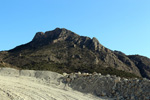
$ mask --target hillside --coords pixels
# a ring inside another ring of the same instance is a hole
[[[0,68],[0,100],[150,100],[150,80],[144,78],[142,79],[132,78],[134,79],[129,79],[117,77],[114,75],[101,75],[101,73],[96,73],[96,72],[92,74],[90,73],[73,73],[69,74],[63,73],[63,75],[55,72],[47,71],[24,70],[17,70],[13,68]]]
[[[2,52],[0,52],[0,61],[4,62],[16,67],[24,69],[45,70],[49,70],[59,72],[59,73],[66,72],[70,73],[79,71],[84,72],[100,72],[103,74],[115,74],[119,76],[126,77],[139,77],[144,76],[142,77],[150,78],[150,69],[149,71],[150,65],[150,59],[146,58],[148,60],[141,60],[142,64],[146,65],[146,67],[141,67],[141,64],[136,64],[139,60],[134,58],[135,56],[136,55],[128,56],[121,52],[117,51],[113,51],[105,47],[101,44],[99,42],[95,37],[91,39],[91,38],[84,36],[80,36],[77,34],[69,30],[62,28],[57,28],[54,30],[45,32],[45,33],[41,32],[37,32],[32,41],[26,44],[20,45],[15,48],[8,51]]]
[[[69,87],[65,87],[65,83],[64,85],[61,81],[61,84],[59,84],[58,79],[63,76],[62,75],[54,72],[48,71],[44,71],[26,70],[17,70],[10,68],[0,68],[0,100],[94,100],[106,100],[101,97],[97,97],[97,96],[91,94],[87,94],[74,90]],[[111,100],[113,99],[108,99]]]

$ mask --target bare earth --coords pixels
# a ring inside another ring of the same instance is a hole
[[[101,98],[100,98],[90,94],[86,94],[70,89],[72,88],[66,87],[64,89],[64,85],[62,82],[59,86],[57,82],[52,80],[48,82],[42,79],[36,78],[35,77],[23,76],[7,75],[8,73],[4,75],[0,75],[0,100],[105,100]],[[106,100],[108,99],[104,99]]]

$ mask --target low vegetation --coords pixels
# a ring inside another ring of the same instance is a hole
[[[66,64],[62,64],[51,62],[41,62],[37,63],[34,63],[26,65],[21,67],[22,69],[37,70],[47,70],[57,72],[62,74],[64,72],[70,73],[75,72],[79,72],[77,71],[92,73],[96,71],[97,72],[102,74],[103,75],[108,75],[106,74],[114,75],[127,78],[139,78],[141,77],[137,76],[134,74],[120,70],[114,69],[116,68],[108,67],[107,68],[100,66],[96,66],[96,64],[94,68],[94,66],[92,67],[85,66],[83,65],[80,67],[67,67],[67,65]]]

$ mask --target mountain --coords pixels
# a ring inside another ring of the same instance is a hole
[[[131,55],[129,56],[128,56],[135,64],[139,70],[143,78],[144,77],[149,78],[150,80],[150,59],[146,57],[138,55]]]
[[[0,52],[0,61],[2,61],[16,67],[24,69],[46,70],[49,70],[58,72],[62,73],[63,72],[70,72],[68,73],[80,71],[83,72],[100,72],[103,74],[115,74],[121,76],[133,77],[133,76],[150,78],[150,61],[149,59],[145,57],[146,60],[143,60],[135,55],[128,56],[123,53],[119,51],[113,51],[105,47],[101,44],[99,42],[95,37],[91,39],[91,38],[84,36],[80,36],[77,34],[71,31],[64,28],[57,28],[53,30],[45,32],[46,33],[41,32],[37,32],[32,41],[26,44],[21,45],[16,47],[15,48],[8,51],[2,52]],[[136,63],[140,61],[142,63]]]

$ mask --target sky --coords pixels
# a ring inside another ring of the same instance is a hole
[[[19,45],[27,43],[31,41],[36,33],[37,32],[43,32],[52,30],[58,27],[61,28],[65,28],[83,36],[96,37],[102,45],[112,50],[122,51],[124,53],[128,55],[138,54],[141,55],[146,56],[150,58],[150,0],[0,0],[0,51],[7,50],[11,49]]]

